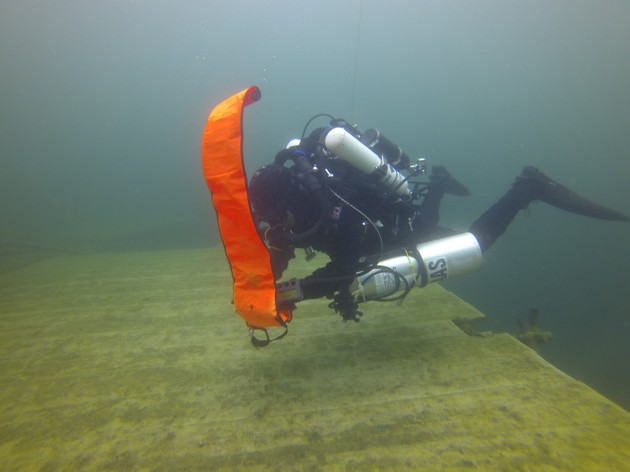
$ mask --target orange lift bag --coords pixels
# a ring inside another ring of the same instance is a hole
[[[258,87],[250,87],[221,102],[210,113],[203,133],[201,154],[203,172],[211,194],[217,216],[220,233],[230,265],[233,278],[233,292],[235,309],[250,329],[263,329],[275,326],[286,326],[292,315],[290,309],[279,310],[276,304],[276,288],[271,266],[269,251],[259,236],[250,208],[242,152],[242,116],[244,107],[260,99],[261,95]]]

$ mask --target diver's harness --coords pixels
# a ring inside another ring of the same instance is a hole
[[[472,233],[464,233],[402,249],[398,254],[383,255],[383,243],[377,223],[332,189],[341,160],[367,177],[381,197],[382,204],[400,202],[418,208],[426,195],[429,183],[410,180],[426,173],[426,160],[420,157],[414,165],[405,152],[376,129],[369,129],[363,133],[346,121],[322,113],[308,120],[300,139],[293,140],[276,156],[275,163],[283,166],[289,161],[293,162],[291,170],[307,193],[321,205],[322,213],[311,227],[299,233],[268,229],[269,238],[283,244],[302,245],[319,230],[328,212],[330,194],[361,215],[374,230],[380,241],[380,252],[370,259],[373,263],[358,273],[327,277],[325,281],[352,280],[348,288],[335,294],[329,306],[342,316],[344,320],[358,321],[362,315],[357,304],[367,301],[396,301],[400,304],[414,286],[421,286],[453,276],[466,274],[478,269],[481,263],[481,249]],[[298,279],[276,283],[277,304],[291,305],[302,299]],[[317,143],[305,141],[306,131],[313,120],[322,116],[330,117],[330,126],[322,131]],[[252,335],[252,343],[257,346],[265,345],[272,341],[265,329],[266,339],[259,340]],[[310,247],[306,247],[306,258],[312,258],[314,253]]]
[[[420,158],[415,165],[410,165],[410,159],[401,148],[392,142],[376,129],[370,129],[363,133],[343,119],[337,119],[329,115],[316,115],[307,123],[301,138],[292,140],[287,147],[276,155],[274,164],[284,166],[289,160],[294,163],[290,169],[294,177],[298,180],[308,196],[316,199],[323,210],[317,221],[308,229],[299,233],[285,233],[281,235],[273,229],[267,233],[286,243],[294,245],[305,241],[318,230],[327,213],[330,194],[334,195],[348,206],[357,211],[378,231],[371,219],[336,193],[329,185],[329,181],[335,181],[335,163],[342,162],[366,175],[380,194],[383,203],[398,201],[411,202],[424,196],[428,184],[420,182],[413,182],[413,191],[409,187],[410,179],[420,174],[426,174],[426,159]],[[313,151],[308,156],[302,147],[309,124],[316,118],[322,116],[331,117],[330,127],[323,132]],[[402,175],[401,171],[409,172],[407,176]]]

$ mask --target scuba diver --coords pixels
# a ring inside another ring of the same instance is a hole
[[[471,195],[469,189],[452,176],[445,167],[433,165],[427,182],[416,179],[426,173],[426,161],[420,158],[414,163],[405,152],[376,129],[362,132],[344,120],[325,115],[316,115],[306,125],[300,139],[292,141],[276,155],[273,163],[264,166],[253,174],[248,187],[250,206],[260,235],[270,252],[273,274],[276,281],[280,279],[298,248],[304,249],[308,260],[317,251],[327,254],[331,261],[298,282],[299,291],[284,299],[280,290],[278,302],[293,306],[295,301],[325,297],[333,301],[328,305],[346,320],[358,321],[362,313],[358,308],[360,302],[371,300],[402,300],[413,286],[421,286],[453,276],[471,272],[479,268],[482,254],[504,233],[517,214],[534,201],[541,201],[566,211],[604,220],[629,221],[628,216],[585,199],[531,166],[525,167],[507,192],[474,222],[467,233],[458,234],[439,225],[439,206],[444,194],[463,196]],[[318,128],[306,135],[311,122],[321,116],[330,118],[329,126]]]

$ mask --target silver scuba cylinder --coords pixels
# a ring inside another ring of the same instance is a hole
[[[368,273],[356,278],[350,288],[357,302],[386,298],[399,291],[416,286],[423,287],[430,283],[440,281],[450,277],[468,274],[479,269],[482,261],[481,250],[475,236],[468,232],[419,244],[416,247],[416,252],[390,258],[379,262],[377,267]]]
[[[376,176],[379,183],[388,191],[393,192],[400,197],[405,198],[411,198],[411,192],[403,175],[382,159],[367,146],[353,136],[342,127],[337,127],[330,130],[326,135],[324,142],[326,149],[338,156],[355,168],[368,175],[372,175]]]

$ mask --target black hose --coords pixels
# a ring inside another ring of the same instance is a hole
[[[324,113],[314,115],[312,118],[309,119],[304,128],[301,137],[301,141],[305,138],[307,130],[312,121],[320,117],[327,117],[334,121],[335,120],[337,119],[332,116],[332,115]]]
[[[369,280],[373,277],[381,273],[388,273],[394,275],[396,282],[396,287],[393,293],[397,292],[401,287],[401,280],[404,284],[403,293],[395,297],[389,298],[392,294],[384,295],[384,296],[371,299],[368,301],[373,301],[388,302],[400,300],[405,298],[408,294],[412,288],[404,276],[395,270],[385,266],[376,265],[374,268],[377,271],[372,274],[368,275],[362,283],[363,285]]]

